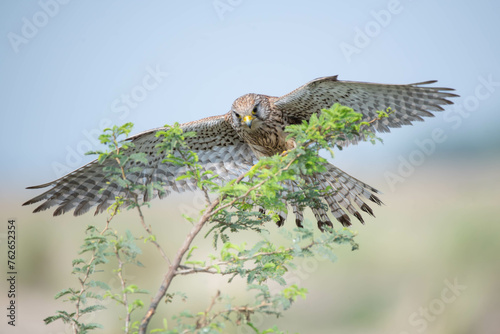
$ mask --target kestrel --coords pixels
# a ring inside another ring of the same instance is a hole
[[[411,125],[413,121],[423,121],[422,117],[434,116],[432,112],[443,111],[442,105],[453,104],[447,98],[459,96],[451,93],[454,89],[428,86],[437,81],[431,81],[402,85],[381,84],[338,80],[336,75],[313,80],[285,95],[278,97],[256,94],[246,94],[235,100],[228,113],[182,124],[182,130],[195,132],[197,136],[187,139],[188,147],[198,154],[200,164],[213,171],[224,180],[229,180],[248,170],[259,158],[281,153],[293,147],[293,143],[287,142],[284,130],[287,125],[298,124],[336,103],[347,106],[362,114],[366,122],[377,118],[377,110],[385,110],[390,107],[393,112],[388,117],[377,120],[369,127],[369,131],[389,132],[390,128]],[[101,164],[94,161],[54,181],[28,189],[35,189],[53,186],[49,190],[23,204],[26,205],[44,201],[33,212],[39,212],[55,206],[54,217],[74,209],[75,217],[96,206],[95,214],[101,213],[114,202],[116,196],[131,196],[116,183],[109,183],[103,168],[114,163],[108,159]],[[333,216],[345,226],[351,225],[350,213],[363,223],[359,209],[373,216],[373,210],[366,204],[366,200],[380,204],[376,189],[349,175],[333,165],[329,164],[326,172],[302,177],[311,184],[318,184],[319,189],[327,189],[330,185],[332,190],[323,196]],[[155,192],[152,197],[167,195],[172,191],[179,192],[198,189],[194,182],[188,179],[176,180],[186,170],[182,167],[162,162],[163,158],[154,147],[162,140],[154,136],[156,132],[165,128],[157,128],[129,137],[136,146],[126,151],[128,155],[139,152],[146,153],[148,161],[139,172],[129,173],[128,180],[143,184],[159,181],[164,184],[165,193]],[[322,207],[311,207],[320,229],[325,225],[333,226],[326,212]],[[298,227],[302,226],[303,214],[299,208],[292,205]],[[363,139],[359,136],[341,145],[354,144]],[[149,200],[148,193],[139,195],[139,200]],[[282,215],[277,225],[282,225],[286,217]]]

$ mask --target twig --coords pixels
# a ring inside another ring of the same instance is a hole
[[[214,313],[211,317],[206,320],[207,323],[209,323],[214,319],[221,315],[226,314],[230,315],[229,314],[233,312],[240,313],[244,315],[247,321],[249,321],[249,316],[256,311],[269,306],[272,306],[273,304],[268,302],[262,301],[261,304],[251,307],[246,306],[234,307]]]
[[[203,314],[202,318],[197,320],[196,325],[196,329],[199,329],[205,327],[209,322],[207,321],[207,317],[210,312],[215,304],[216,300],[219,298],[220,294],[220,290],[218,290],[216,294],[212,299],[211,303]]]
[[[236,273],[231,271],[227,272],[220,272],[220,273],[216,270],[212,270],[214,264],[204,267],[198,267],[190,268],[183,266],[183,270],[177,271],[175,275],[186,275],[196,273],[205,273],[226,275]],[[294,250],[294,248],[290,247],[281,251],[263,252],[257,253],[251,256],[247,257],[238,257],[237,261],[245,262],[256,258],[260,256],[266,256],[280,254],[284,254],[290,252]],[[313,240],[311,243],[301,248],[302,251],[306,250],[318,244],[322,244],[322,242],[317,242]],[[235,261],[221,261],[215,264],[215,265],[219,266],[228,265]]]
[[[118,272],[117,274],[120,280],[120,282],[122,289],[122,302],[125,307],[126,312],[124,333],[128,334],[129,332],[129,328],[130,324],[131,314],[129,311],[128,302],[128,296],[125,290],[126,288],[126,283],[124,278],[122,274],[124,263],[121,259],[119,254],[119,250],[115,244],[115,252],[118,262]]]
[[[244,194],[239,196],[235,198],[230,202],[223,205],[219,207],[210,214],[210,217],[214,215],[220,211],[226,208],[231,206],[238,201],[246,197],[254,190],[260,187],[270,179],[270,177],[268,177],[255,185],[249,188]],[[301,156],[301,154],[298,154],[295,158],[290,161],[285,167],[279,169],[278,173],[280,173],[288,169],[297,158]],[[235,184],[241,182],[246,175],[248,173],[245,173],[241,175],[235,180]],[[281,154],[281,156],[285,156],[288,152],[289,151],[286,151]]]
[[[83,279],[79,277],[80,286],[80,290],[76,297],[77,299],[75,305],[76,310],[74,319],[72,324],[73,332],[76,334],[79,332],[78,325],[78,321],[81,315],[80,313],[80,309],[81,297],[86,290],[85,285],[91,273],[92,264],[96,260],[95,253],[95,249],[92,253],[92,257],[88,263]],[[119,206],[115,206],[113,211],[110,217],[107,219],[105,228],[99,234],[102,235],[109,229],[110,221],[115,217],[117,212],[118,212]]]
[[[156,247],[159,251],[161,255],[167,263],[168,262],[171,266],[171,261],[167,256],[160,244],[153,239],[153,234],[151,228],[146,225],[144,216],[140,207],[138,199],[138,195],[132,191],[131,191],[129,186],[127,183],[126,188],[127,192],[130,194],[137,209],[140,219],[141,224],[151,238],[150,240]],[[124,181],[127,181],[127,179],[124,167],[121,163],[120,157],[115,157],[116,162],[117,162],[121,172],[121,176]],[[115,135],[113,133],[113,140],[116,147],[116,154],[119,155],[120,153],[120,148]]]
[[[145,219],[139,204],[138,201],[137,196],[134,192],[132,194],[134,198],[134,202],[138,212],[140,219],[141,224],[148,234],[152,237],[153,237],[153,234],[151,228],[146,225]],[[159,251],[164,260],[170,265],[171,265],[171,261],[170,260],[159,243],[155,240],[152,238],[150,240],[150,242],[154,244]]]
[[[208,190],[206,189],[205,185],[201,184],[202,179],[196,179],[197,183],[202,185],[200,187],[204,194],[207,205],[211,205],[211,201],[208,194]],[[182,150],[178,150],[179,153],[186,163],[186,164],[193,174],[193,175],[197,175],[196,170],[188,161],[184,154]]]
[[[147,312],[141,321],[139,328],[139,334],[145,334],[149,323],[157,308],[159,303],[168,289],[174,277],[183,257],[188,250],[193,240],[197,235],[209,219],[210,217],[210,212],[219,204],[219,199],[215,199],[196,225],[194,225],[181,247],[178,251],[164,278],[158,291],[153,299]]]

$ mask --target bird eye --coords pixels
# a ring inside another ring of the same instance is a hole
[[[241,118],[241,115],[237,113],[234,111],[233,110],[234,115],[239,119]]]
[[[252,111],[252,114],[255,115],[257,114],[257,106],[255,106]]]

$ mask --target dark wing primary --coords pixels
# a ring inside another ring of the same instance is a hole
[[[315,79],[274,101],[275,107],[282,111],[285,119],[292,123],[297,123],[309,119],[312,113],[318,113],[321,109],[330,107],[336,102],[351,108],[355,111],[364,115],[363,120],[370,121],[378,117],[376,111],[385,111],[389,106],[393,112],[389,117],[374,122],[369,129],[381,132],[390,132],[389,128],[401,127],[403,125],[411,125],[413,121],[423,121],[422,117],[432,117],[434,111],[443,111],[442,105],[454,104],[446,98],[459,96],[452,93],[453,89],[427,86],[437,81],[430,81],[412,84],[400,85],[383,84],[347,81],[339,81],[336,76]],[[349,143],[355,144],[361,138],[357,138]]]
[[[34,212],[42,211],[57,205],[54,216],[60,215],[74,208],[74,216],[84,214],[92,207],[97,206],[95,214],[103,212],[107,208],[115,201],[115,197],[120,195],[127,196],[126,190],[115,183],[107,184],[106,173],[102,170],[106,166],[117,165],[109,159],[100,164],[96,160],[52,182],[28,188],[34,189],[52,186],[50,190],[28,201],[24,205],[44,201]],[[236,177],[253,165],[255,157],[248,145],[243,142],[225,119],[225,115],[202,119],[198,121],[182,124],[181,128],[186,132],[193,131],[197,133],[197,137],[187,138],[186,141],[192,150],[198,154],[199,161],[205,168],[213,171],[219,176],[226,180]],[[180,192],[197,189],[195,183],[187,179],[176,181],[177,177],[186,171],[186,167],[161,162],[165,158],[158,154],[155,147],[163,139],[155,137],[155,133],[165,128],[157,128],[128,138],[136,146],[127,150],[127,154],[141,152],[146,153],[148,161],[147,165],[142,164],[140,172],[131,173],[127,174],[128,179],[137,183],[146,185],[158,181],[163,182],[166,194],[172,191]],[[149,201],[148,194],[139,194],[139,200]],[[161,196],[156,189],[152,197]]]

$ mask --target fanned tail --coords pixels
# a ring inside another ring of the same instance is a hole
[[[333,227],[333,224],[328,215],[328,209],[336,220],[346,227],[352,225],[350,215],[356,217],[360,222],[364,224],[364,220],[360,212],[360,210],[374,217],[373,209],[365,202],[370,201],[379,205],[383,204],[381,200],[374,194],[379,194],[378,190],[359,180],[349,175],[333,165],[328,164],[326,172],[320,173],[310,176],[302,175],[303,180],[310,186],[314,186],[318,190],[324,192],[322,198],[325,203],[319,202],[312,205],[308,204],[314,215],[320,230],[323,231],[326,226]],[[293,200],[287,201],[291,206],[296,219],[295,220],[297,226],[302,228],[304,216],[303,213],[304,206]],[[286,186],[288,193],[295,193],[301,190],[297,184],[290,181]],[[280,213],[280,219],[277,226],[282,226],[286,217],[286,213]]]

